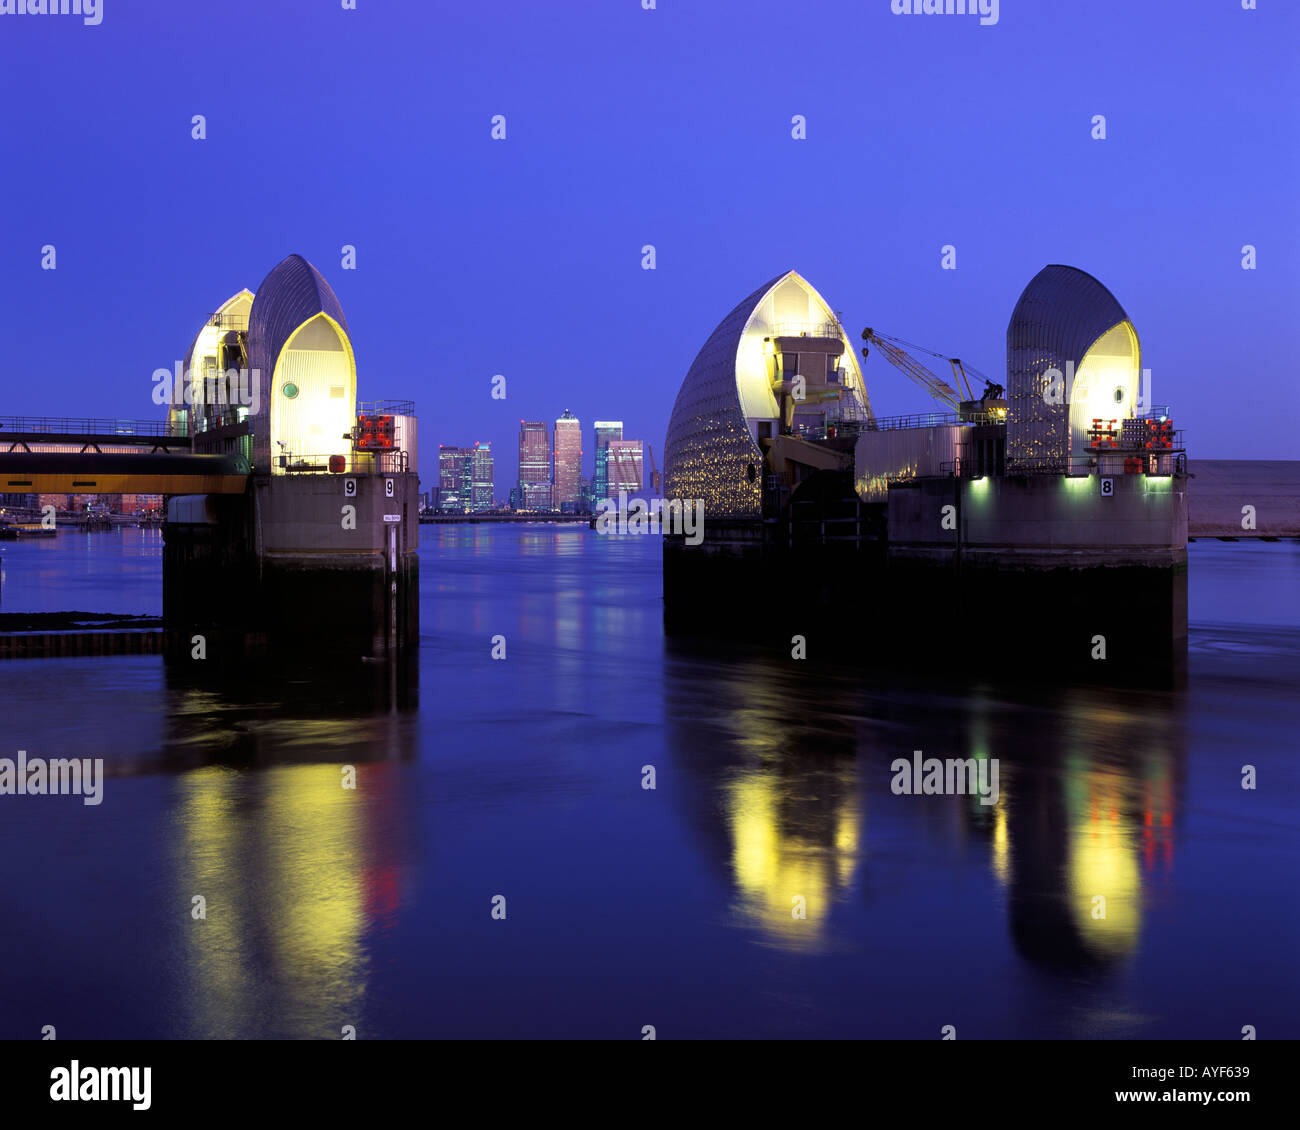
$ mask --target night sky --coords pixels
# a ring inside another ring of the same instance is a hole
[[[794,267],[840,311],[854,339],[864,324],[1003,375],[1006,324],[1021,289],[1044,264],[1069,263],[1097,276],[1127,309],[1139,330],[1156,403],[1170,403],[1194,458],[1296,458],[1300,226],[1296,151],[1300,128],[1300,3],[1268,0],[1245,12],[1239,0],[1002,0],[995,27],[970,16],[894,16],[888,0],[662,1],[650,12],[637,0],[506,0],[463,4],[324,0],[105,0],[101,26],[70,16],[0,15],[1,329],[8,351],[0,413],[156,418],[151,373],[180,359],[208,312],[294,251],[308,257],[334,286],[350,324],[363,399],[414,397],[420,417],[422,485],[435,486],[437,443],[493,442],[498,498],[514,483],[518,421],[575,412],[583,422],[584,472],[590,475],[593,419],[623,419],[627,436],[652,442],[661,467],[667,419],[684,372],[718,320],[761,283]],[[873,406],[880,415],[927,410],[929,398],[874,354],[864,370]],[[1257,246],[1258,270],[1242,271],[1242,245]],[[939,269],[944,244],[957,247],[957,271]],[[192,115],[207,115],[207,140],[191,139]],[[357,270],[340,269],[342,245],[356,246]],[[1092,115],[1106,114],[1107,140],[1092,140]],[[56,246],[57,270],[41,270],[42,245]],[[656,246],[657,270],[642,270],[642,245]],[[507,377],[506,400],[490,398],[493,375]],[[506,115],[506,141],[490,138],[495,114]],[[807,140],[791,138],[793,115],[806,117]]]

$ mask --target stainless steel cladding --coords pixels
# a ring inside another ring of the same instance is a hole
[[[664,491],[666,498],[702,499],[709,516],[754,517],[760,516],[762,454],[751,435],[742,410],[736,380],[736,359],[739,340],[755,306],[780,278],[767,282],[733,309],[715,329],[694,360],[682,384],[672,410],[665,448]]]
[[[1041,270],[1026,287],[1012,313],[1007,332],[1008,408],[1007,433],[1007,471],[1066,471],[1070,462],[1070,406],[1068,392],[1056,396],[1050,387],[1049,374],[1054,369],[1063,375],[1081,366],[1090,347],[1116,325],[1128,321],[1126,313],[1106,287],[1086,272],[1065,265],[1050,265]]]
[[[406,464],[409,469],[414,470],[418,468],[418,421],[415,415],[396,414],[394,418],[394,448],[406,452],[407,456]]]
[[[905,428],[862,432],[855,447],[855,486],[859,497],[865,501],[886,501],[889,484],[926,476],[948,474],[961,453],[961,443],[971,432],[970,428],[955,424],[913,428]]]

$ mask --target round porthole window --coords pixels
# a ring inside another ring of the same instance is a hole
[[[293,399],[297,397],[299,390],[296,384],[289,382],[284,385],[282,390],[285,397],[289,399]]]

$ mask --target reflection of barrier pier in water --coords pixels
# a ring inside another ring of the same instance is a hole
[[[1099,282],[1077,269],[1052,265],[1038,274],[1022,295],[1009,324],[1007,399],[955,401],[957,412],[887,420],[874,416],[850,341],[828,303],[792,271],[747,297],[715,330],[685,377],[670,420],[665,473],[668,497],[704,500],[705,537],[698,547],[671,536],[663,543],[666,615],[679,626],[727,615],[762,634],[795,632],[842,650],[865,632],[977,665],[989,657],[1083,667],[1105,658],[1107,668],[1178,669],[1186,647],[1187,468],[1180,435],[1165,409],[1139,404],[1142,360],[1137,334],[1123,309]]]
[[[810,952],[841,945],[852,921],[888,919],[891,938],[909,913],[924,923],[935,891],[909,888],[910,860],[948,859],[952,868],[988,869],[998,883],[974,901],[992,900],[1022,959],[1050,973],[1105,978],[1139,950],[1145,913],[1171,874],[1185,786],[1186,732],[1182,699],[1159,692],[1116,692],[1094,687],[1023,688],[949,672],[932,678],[901,674],[884,659],[864,672],[831,664],[789,663],[783,655],[724,645],[708,650],[693,642],[670,643],[665,674],[665,713],[674,763],[692,782],[679,791],[699,841],[733,886],[737,921],[778,947]],[[927,754],[999,761],[1001,793],[995,806],[969,796],[904,797],[891,792],[892,762],[922,744]],[[870,930],[858,939],[865,951],[879,956],[883,938]],[[792,917],[793,896],[805,896],[808,918]],[[815,696],[817,710],[790,708]]]
[[[409,857],[416,819],[411,799],[399,786],[403,764],[416,758],[418,690],[414,648],[391,660],[342,664],[332,657],[289,667],[278,649],[273,659],[232,662],[201,671],[182,657],[167,660],[167,733],[160,753],[180,795],[172,852],[176,896],[187,905],[196,892],[205,897],[208,917],[181,930],[177,948],[190,987],[175,1022],[187,1035],[208,1038],[338,1038],[344,1024],[363,1025],[375,971],[371,952],[376,934],[391,929],[402,910],[402,862]]]

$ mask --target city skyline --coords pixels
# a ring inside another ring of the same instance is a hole
[[[473,491],[472,512],[479,512],[502,505],[512,509],[559,511],[567,500],[572,507],[574,500],[560,499],[555,489],[555,431],[551,431],[544,420],[520,420],[517,447],[518,477],[510,487],[503,478],[499,488],[494,477],[486,487],[480,475]],[[605,498],[617,498],[620,491],[633,494],[644,489],[646,452],[653,445],[641,440],[623,438],[623,421],[598,420],[593,422],[592,474],[588,476],[578,451],[576,504],[583,510],[592,509]],[[477,442],[472,446],[439,444],[438,477],[424,492],[437,508],[460,511],[464,502],[463,492],[470,479],[471,460],[480,449],[486,449],[490,477],[495,463],[490,443]],[[557,429],[563,425],[571,446],[576,435],[580,444],[581,420],[567,410],[555,422]],[[491,505],[483,504],[489,493],[494,497]]]

